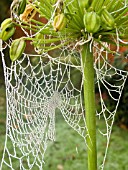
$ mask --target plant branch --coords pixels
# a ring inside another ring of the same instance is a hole
[[[83,46],[81,54],[82,56],[83,71],[84,81],[84,97],[85,109],[86,123],[88,135],[87,139],[88,151],[88,170],[97,170],[97,157],[96,140],[96,117],[95,100],[95,96],[94,75],[93,58],[93,53],[94,52],[90,51],[90,42],[83,45]],[[92,46],[91,47],[92,49]]]

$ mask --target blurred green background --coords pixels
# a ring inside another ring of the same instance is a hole
[[[46,153],[45,160],[46,162],[44,166],[44,170],[87,170],[87,157],[85,144],[82,138],[64,122],[63,118],[59,114],[56,119],[56,142],[51,143]],[[109,148],[108,155],[105,166],[105,170],[128,170],[128,113],[128,103],[127,105],[128,97],[128,78],[126,83],[121,99],[117,113],[115,118],[115,122],[112,133],[111,140]],[[6,121],[6,106],[4,78],[2,63],[2,61],[0,58],[0,116],[0,159],[2,158],[2,154],[4,146],[5,133]],[[128,48],[121,48],[120,52],[122,53],[121,57],[115,57],[113,64],[114,66],[124,70],[128,71],[128,60],[124,57],[127,57],[128,53]],[[0,13],[0,23],[6,18],[10,16],[9,8],[12,1],[10,0],[1,0],[0,3],[1,8]],[[98,164],[100,165],[102,162],[106,145],[105,141],[102,137],[98,135],[97,139],[98,151]],[[105,130],[105,124],[102,119],[99,121],[97,121],[97,129],[99,128]],[[109,102],[109,106],[112,107],[113,101],[106,98],[106,102]],[[10,65],[10,60],[8,56],[8,51],[6,51],[7,56],[6,62]],[[15,170],[19,169],[18,165],[16,162]],[[96,88],[96,96],[98,92]],[[111,78],[110,82],[114,81]],[[7,168],[2,170],[8,170]]]

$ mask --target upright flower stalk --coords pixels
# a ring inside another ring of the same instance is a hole
[[[97,156],[96,139],[96,116],[95,99],[95,92],[94,79],[94,75],[93,58],[93,53],[91,48],[90,43],[88,43],[84,45],[83,44],[81,53],[83,70],[84,82],[84,98],[85,110],[86,124],[88,133],[87,140],[88,160],[88,170],[97,170]]]

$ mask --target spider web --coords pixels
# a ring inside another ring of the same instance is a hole
[[[101,130],[103,129],[98,129],[98,130],[103,137],[106,138],[106,148],[104,156],[102,165],[99,166],[99,168],[103,170],[105,165],[105,162],[109,145],[110,139],[111,134],[114,121],[118,106],[120,101],[121,95],[127,79],[128,73],[127,71],[119,70],[121,69],[116,68],[109,63],[109,55],[107,51],[104,51],[104,47],[99,50],[97,44],[96,46],[96,52],[95,57],[96,55],[94,66],[96,74],[96,86],[98,86],[99,97],[98,106],[97,115],[98,119],[104,119],[104,123],[106,126],[106,130],[104,131]],[[111,101],[112,105],[111,107],[109,101]],[[105,54],[103,56],[103,50]],[[105,91],[105,95],[104,97],[104,93]],[[96,96],[97,97],[98,99],[98,96]],[[97,55],[98,53],[98,57]],[[106,99],[107,97],[107,101]]]
[[[19,60],[11,64],[11,68],[7,67],[4,59],[4,55],[2,52],[3,65],[4,63],[7,103],[7,115],[6,138],[4,152],[2,162],[4,169],[7,165],[8,168],[15,169],[15,165],[13,165],[13,160],[18,160],[20,169],[28,169],[35,168],[35,164],[40,170],[42,167],[44,156],[47,146],[48,140],[55,141],[55,111],[57,107],[62,114],[66,122],[75,130],[86,140],[86,136],[85,134],[86,130],[85,121],[84,110],[82,104],[82,73],[79,65],[78,68],[71,64],[65,64],[71,61],[61,62],[61,57],[58,59],[54,59],[50,57],[47,53],[42,56],[38,56],[23,54],[23,57]],[[76,74],[81,80],[74,82],[73,75]],[[23,166],[25,161],[27,161],[27,165]],[[12,144],[12,147],[7,145],[9,144],[7,143]],[[46,56],[49,59],[46,62]],[[8,161],[7,161],[3,158],[8,158]]]
[[[80,41],[67,44],[60,48],[47,52],[40,50],[45,46],[39,42],[39,46],[34,49],[39,54],[28,54],[24,53],[20,59],[12,63],[10,67],[7,66],[4,55],[4,49],[9,48],[12,41],[11,39],[8,44],[6,43],[5,47],[1,47],[1,53],[3,64],[5,78],[7,107],[6,130],[6,134],[5,145],[3,153],[3,157],[1,163],[1,169],[9,168],[13,170],[16,169],[14,162],[17,162],[17,166],[20,170],[33,169],[37,168],[41,170],[43,169],[44,157],[47,147],[49,141],[55,141],[56,135],[55,125],[56,109],[59,109],[64,119],[68,124],[70,126],[82,136],[85,142],[88,135],[85,116],[86,112],[84,108],[83,99],[83,82],[84,78],[79,47],[79,45],[85,42],[81,39]],[[96,80],[95,82],[98,87],[99,93],[99,101],[100,109],[97,110],[96,114],[99,119],[103,118],[106,125],[106,132],[102,132],[102,129],[99,129],[99,133],[106,139],[106,149],[103,161],[103,164],[99,167],[104,170],[104,166],[114,119],[120,99],[127,77],[127,72],[116,68],[108,61],[108,53],[103,46],[101,49],[95,42],[94,47],[94,54],[95,58],[94,67],[96,75]],[[103,93],[103,87],[106,91],[107,95],[113,102],[113,107],[111,111],[104,100]],[[22,28],[26,36],[31,37],[36,36],[30,31],[29,33]],[[53,15],[51,19],[38,33],[51,23],[53,19]],[[49,46],[54,48],[57,44],[52,42]],[[51,39],[51,34],[42,38]],[[64,39],[59,43],[65,44]],[[60,39],[62,35],[58,33]],[[114,79],[114,83],[109,80]],[[72,0],[68,5],[73,2]],[[65,36],[66,38],[66,31]]]
[[[4,69],[6,89],[7,111],[6,139],[2,162],[3,168],[6,166],[11,169],[16,169],[12,162],[15,160],[19,161],[19,165],[20,169],[32,169],[36,166],[42,169],[44,161],[44,155],[49,140],[54,141],[56,136],[55,127],[55,118],[56,114],[55,111],[58,107],[66,122],[83,137],[86,143],[87,131],[84,112],[83,99],[83,81],[82,68],[80,64],[80,55],[73,50],[65,54],[65,46],[57,58],[51,57],[47,52],[42,55],[37,55],[23,54],[22,58],[11,64],[10,69],[6,64],[4,58],[4,54],[2,51],[2,57]],[[112,128],[115,116],[121,95],[127,76],[127,72],[117,69],[108,63],[102,54],[102,50],[95,59],[94,67],[96,72],[96,85],[98,83],[100,99],[101,111],[97,113],[98,118],[104,118],[106,125],[106,131],[104,134],[100,128],[99,132],[107,139],[107,145],[103,164],[100,169],[103,169],[107,152]],[[113,110],[109,110],[103,98],[101,85],[103,85],[108,94],[109,98],[114,101]],[[115,83],[113,84],[107,80],[108,77],[115,80]],[[75,59],[75,66],[71,59],[71,54]],[[12,147],[7,145],[11,143]],[[74,75],[76,79],[74,81]],[[64,59],[61,57],[64,56]]]

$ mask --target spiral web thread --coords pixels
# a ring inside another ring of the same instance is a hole
[[[76,71],[77,76],[81,76],[80,67],[78,70],[70,65],[60,62],[50,58],[48,62],[46,63],[43,62],[43,57],[38,56],[38,62],[34,65],[32,60],[34,60],[36,56],[31,56],[24,54],[22,59],[12,63],[11,68],[9,68],[4,64],[6,86],[7,104],[7,113],[6,140],[5,145],[3,162],[1,162],[12,169],[16,169],[13,164],[13,160],[15,159],[19,160],[20,165],[20,169],[26,169],[22,163],[26,160],[28,164],[28,168],[31,169],[35,164],[42,170],[42,165],[47,144],[49,140],[54,141],[55,139],[55,112],[56,108],[59,108],[66,122],[74,129],[84,138],[86,138],[85,131],[86,130],[84,114],[84,110],[81,103],[82,99],[82,84],[81,79],[79,85],[77,85],[77,82],[73,83],[71,77]],[[10,146],[6,145],[11,141],[13,149],[10,152]],[[7,163],[4,158],[9,158]],[[4,63],[4,56],[3,61]]]
[[[10,69],[6,64],[3,49],[10,48],[10,44],[12,40],[2,48],[1,45],[1,52],[3,64],[5,78],[6,90],[7,110],[6,133],[5,145],[1,165],[1,169],[16,169],[14,162],[17,162],[17,166],[19,170],[34,169],[43,169],[44,159],[44,155],[49,141],[55,141],[56,134],[55,129],[55,124],[56,108],[58,108],[64,119],[68,124],[70,126],[82,136],[85,142],[88,135],[85,118],[86,112],[84,109],[83,100],[83,81],[84,79],[79,46],[86,42],[82,38],[79,42],[75,42],[66,45],[51,52],[44,52],[37,48],[34,50],[42,54],[23,54],[22,58],[12,63]],[[99,132],[106,140],[106,149],[102,165],[99,168],[103,170],[104,166],[114,119],[123,89],[127,78],[127,72],[117,69],[108,62],[108,53],[106,50],[105,46],[109,47],[106,42],[101,49],[95,42],[94,47],[94,54],[95,58],[94,67],[96,74],[96,85],[98,86],[100,99],[98,104],[102,107],[96,112],[97,118],[104,118],[106,126],[106,131],[104,134],[100,128]],[[104,100],[102,93],[102,87],[105,88],[109,98],[113,101],[113,110],[109,110],[107,104]],[[31,30],[28,34],[23,28],[24,33],[29,37],[33,37]],[[51,20],[46,24],[44,28],[52,22],[53,16],[52,16]],[[114,85],[109,79],[108,78],[115,79]],[[49,45],[55,47],[56,43],[52,43]],[[50,39],[50,35],[45,38]],[[60,43],[65,43],[63,39]],[[117,41],[117,46],[119,45],[119,41]]]
[[[99,95],[99,99],[100,109],[98,109],[97,113],[97,117],[100,119],[104,118],[104,122],[106,126],[106,131],[102,133],[102,129],[99,129],[100,134],[104,136],[102,137],[106,137],[106,147],[102,165],[99,166],[99,168],[103,170],[105,165],[105,162],[109,145],[110,139],[111,134],[115,116],[120,100],[123,89],[125,85],[126,80],[128,75],[128,72],[126,71],[121,70],[113,66],[108,62],[109,58],[108,57],[109,55],[107,51],[104,51],[104,48],[98,49],[98,46],[96,46],[96,47],[98,51],[96,51],[96,56],[98,53],[98,57],[96,59],[95,57],[95,62],[94,66],[96,74],[96,83],[98,87]],[[107,102],[107,101],[111,100],[112,102],[112,107],[108,106]],[[104,99],[104,91],[106,92],[108,100],[106,101]],[[103,51],[105,52],[105,56],[103,55]]]

